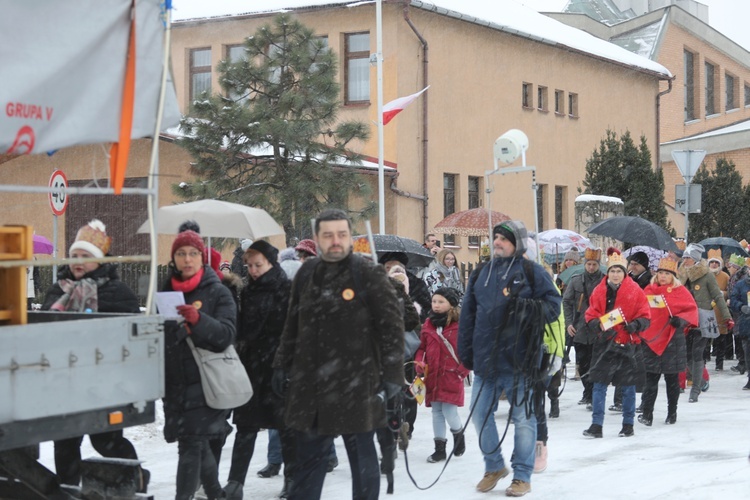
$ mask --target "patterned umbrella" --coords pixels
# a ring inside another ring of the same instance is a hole
[[[640,245],[629,248],[622,253],[623,257],[627,258],[634,253],[640,252],[644,252],[649,259],[649,267],[651,271],[656,271],[660,260],[668,255],[668,253],[662,250],[656,249],[652,247],[641,245]]]
[[[435,225],[433,232],[443,234],[451,234],[465,236],[488,236],[489,230],[489,220],[488,211],[484,208],[476,208],[451,214]],[[511,219],[510,217],[500,212],[492,211],[492,226]]]

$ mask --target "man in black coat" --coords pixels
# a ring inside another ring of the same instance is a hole
[[[352,253],[351,222],[345,212],[338,210],[325,210],[315,220],[315,240],[320,250],[319,257],[306,260],[293,281],[288,316],[274,363],[273,387],[277,393],[286,392],[285,424],[296,432],[298,454],[290,499],[320,499],[332,440],[337,435],[342,435],[350,460],[354,498],[378,499],[380,484],[380,470],[374,443],[375,430],[386,426],[385,403],[403,388],[404,323],[396,292],[386,275],[384,269]]]

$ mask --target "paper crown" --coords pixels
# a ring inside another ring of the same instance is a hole
[[[723,263],[721,250],[719,249],[709,249],[707,252],[707,261],[716,260],[717,260],[721,263]]]
[[[77,234],[74,242],[69,249],[70,254],[73,250],[78,249],[87,251],[94,256],[100,258],[108,253],[112,242],[112,238],[106,235],[106,226],[98,219],[94,219],[86,225],[80,228]]]
[[[593,249],[587,248],[584,253],[584,260],[587,261],[593,260],[594,261],[600,261],[602,253],[602,252],[601,248]]]
[[[372,252],[367,237],[360,237],[353,240],[353,247],[352,251],[356,253],[364,253],[368,254]]]
[[[743,249],[747,249],[748,245],[748,243],[746,239],[744,239],[739,242]]]
[[[737,254],[732,254],[729,259],[729,263],[734,265],[738,267],[743,267],[745,264],[745,258]]]
[[[684,251],[686,248],[686,244],[685,240],[675,240],[675,244],[680,251]]]
[[[617,253],[613,253],[608,260],[608,270],[615,266],[622,267],[625,271],[627,268],[627,262],[625,258],[621,254]]]
[[[676,276],[678,267],[677,262],[671,259],[667,258],[663,258],[659,260],[657,271],[666,271],[671,273]]]

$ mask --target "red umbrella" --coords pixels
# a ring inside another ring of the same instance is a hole
[[[451,214],[435,225],[434,232],[444,234],[452,234],[466,236],[488,236],[489,230],[488,211],[484,208],[476,208]],[[492,211],[492,226],[511,219],[510,217],[500,212]]]
[[[34,234],[33,237],[33,254],[43,254],[52,255],[54,247],[52,243],[46,238],[40,235]]]

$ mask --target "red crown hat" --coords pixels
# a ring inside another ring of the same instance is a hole
[[[607,248],[606,254],[608,257],[614,254],[616,254],[620,255],[621,253],[621,251],[615,247],[614,247],[611,246]]]

